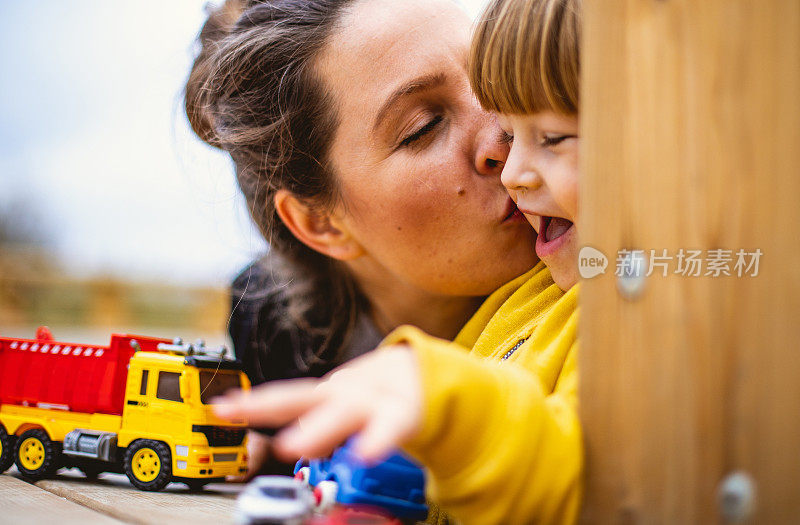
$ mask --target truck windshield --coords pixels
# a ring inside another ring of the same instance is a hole
[[[200,370],[200,379],[201,402],[208,405],[214,397],[224,394],[227,390],[241,387],[241,385],[238,374],[211,370],[205,371]]]

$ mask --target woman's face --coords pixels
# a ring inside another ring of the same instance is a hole
[[[329,154],[342,199],[337,212],[338,220],[361,246],[369,266],[431,293],[474,296],[487,294],[536,265],[535,233],[515,207],[500,182],[500,171],[509,151],[494,117],[481,109],[471,92],[466,72],[471,20],[451,0],[359,0],[344,17],[315,66],[335,104],[339,123]]]

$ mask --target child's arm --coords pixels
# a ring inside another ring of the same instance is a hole
[[[351,361],[321,379],[300,379],[276,381],[257,386],[248,391],[232,392],[216,400],[214,409],[219,416],[230,419],[248,418],[250,425],[277,427],[287,426],[277,433],[274,439],[274,450],[279,457],[287,460],[299,457],[325,457],[354,433],[360,434],[355,446],[355,451],[368,461],[380,460],[417,431],[421,417],[421,387],[415,354],[404,344],[371,352]]]
[[[516,363],[493,363],[476,358],[447,342],[410,329],[397,338],[416,348],[423,388],[423,419],[419,431],[403,448],[427,466],[430,475],[428,488],[430,497],[455,517],[467,523],[572,523],[576,520],[580,505],[583,458],[581,434],[577,413],[577,395],[576,344],[569,344],[553,393],[548,392],[539,377]],[[564,344],[558,338],[551,344]]]
[[[576,413],[575,345],[563,349],[565,357],[553,393],[548,392],[537,375],[514,363],[494,363],[472,356],[461,346],[424,335],[416,330],[406,330],[399,344],[362,356],[320,381],[311,379],[276,382],[255,388],[248,393],[226,396],[216,408],[222,417],[248,417],[252,425],[291,425],[276,436],[276,451],[287,458],[326,456],[350,435],[361,433],[355,449],[368,460],[377,460],[401,443],[429,468],[432,498],[456,517],[471,523],[574,522],[579,507],[582,458],[580,429]],[[553,344],[569,339],[556,339]]]

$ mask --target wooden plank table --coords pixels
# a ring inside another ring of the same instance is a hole
[[[91,523],[96,524],[116,524],[120,522],[110,517],[63,498],[9,475],[0,475],[0,523],[17,524],[21,523],[34,524],[56,522],[60,525],[66,525]]]
[[[163,492],[144,492],[133,488],[125,476],[120,474],[101,474],[97,480],[89,481],[76,470],[62,469],[54,479],[43,480],[32,484],[22,480],[13,466],[6,474],[0,475],[0,524],[23,523],[49,523],[58,522],[58,525],[97,523],[106,524],[119,523],[148,524],[181,523],[225,525],[234,523],[235,498],[243,488],[244,484],[210,484],[201,492],[191,492],[183,484],[171,483]]]

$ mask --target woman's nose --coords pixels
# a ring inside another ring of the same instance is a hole
[[[490,176],[499,176],[501,173],[509,153],[509,144],[502,142],[502,132],[496,124],[493,123],[485,126],[476,136],[475,163],[476,168],[479,174]]]

